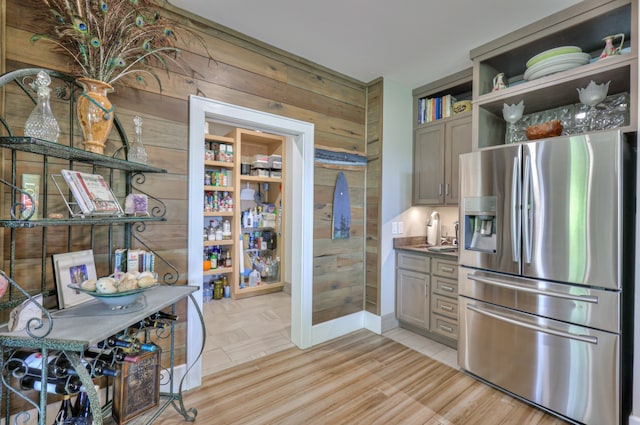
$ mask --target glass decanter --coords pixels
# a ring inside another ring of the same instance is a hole
[[[134,162],[146,164],[148,160],[148,157],[144,146],[142,142],[142,123],[143,121],[141,117],[135,116],[133,120],[135,127],[135,135],[134,139],[129,148],[128,155],[128,160]]]
[[[29,116],[25,124],[24,134],[28,137],[33,137],[57,143],[60,132],[59,126],[50,108],[50,90],[49,86],[51,82],[50,76],[45,71],[39,71],[35,80],[30,84],[31,88],[37,92],[37,102],[35,107]]]

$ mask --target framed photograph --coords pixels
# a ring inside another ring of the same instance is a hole
[[[80,304],[92,299],[90,295],[81,292],[68,287],[71,284],[79,286],[82,282],[88,279],[97,279],[93,250],[78,251],[53,255],[53,260],[58,298],[59,308],[64,309]]]

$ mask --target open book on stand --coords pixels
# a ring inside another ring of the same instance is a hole
[[[75,199],[78,206],[84,215],[123,215],[124,213],[121,206],[104,177],[98,174],[93,174],[70,170],[62,169],[61,173]]]

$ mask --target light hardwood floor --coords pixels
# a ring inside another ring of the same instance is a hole
[[[196,423],[216,425],[281,424],[285,425],[398,424],[459,425],[463,424],[496,425],[558,425],[564,422],[496,390],[448,366],[388,338],[362,330],[307,350],[291,348],[206,376],[202,387],[186,394],[184,400],[185,406],[198,408]],[[173,409],[166,410],[156,423],[160,425],[180,424],[180,417]]]
[[[196,423],[211,425],[253,424],[314,425],[365,424],[494,425],[557,425],[565,422],[494,389],[458,371],[455,365],[455,351],[405,330],[395,329],[382,336],[366,331],[360,331],[307,350],[301,350],[289,343],[288,312],[289,295],[279,293],[241,300],[221,300],[205,306],[208,331],[207,351],[205,357],[208,373],[203,379],[203,386],[184,395],[185,406],[198,408]],[[181,417],[170,407],[155,424],[172,425],[181,423]]]

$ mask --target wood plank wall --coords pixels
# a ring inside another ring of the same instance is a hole
[[[163,90],[150,83],[148,87],[139,87],[127,80],[109,96],[129,134],[133,134],[132,116],[139,115],[144,119],[143,138],[152,165],[168,169],[167,175],[149,176],[144,188],[161,197],[168,207],[167,222],[148,226],[141,238],[150,245],[159,248],[160,254],[177,266],[181,273],[180,282],[186,282],[187,251],[188,117],[188,96],[194,94],[314,123],[316,145],[360,153],[367,152],[366,130],[367,108],[376,107],[376,97],[371,97],[367,105],[367,85],[296,56],[287,53],[166,4],[165,13],[197,33],[205,44],[193,39],[181,39],[182,57],[196,73],[191,75],[179,69],[172,69],[169,75],[159,71]],[[362,170],[346,170],[353,209],[352,237],[345,241],[331,241],[329,213],[331,207],[327,193],[333,193],[337,169],[315,166],[315,196],[314,233],[314,277],[313,322],[318,323],[363,309],[364,301],[365,233],[366,173]],[[5,30],[1,38],[6,43],[3,64],[7,70],[36,66],[63,71],[67,69],[67,58],[52,51],[49,44],[41,42],[32,45],[29,41],[31,34],[41,31],[32,9],[43,5],[35,1],[1,0]],[[38,255],[25,252],[19,257],[24,264],[32,263]],[[207,48],[214,60],[207,59]]]
[[[382,158],[382,130],[383,122],[382,117],[383,79],[369,83],[367,101],[367,167],[366,190],[366,264],[365,287],[365,310],[373,314],[380,315],[380,284],[380,233],[381,213],[380,204],[381,196]]]

